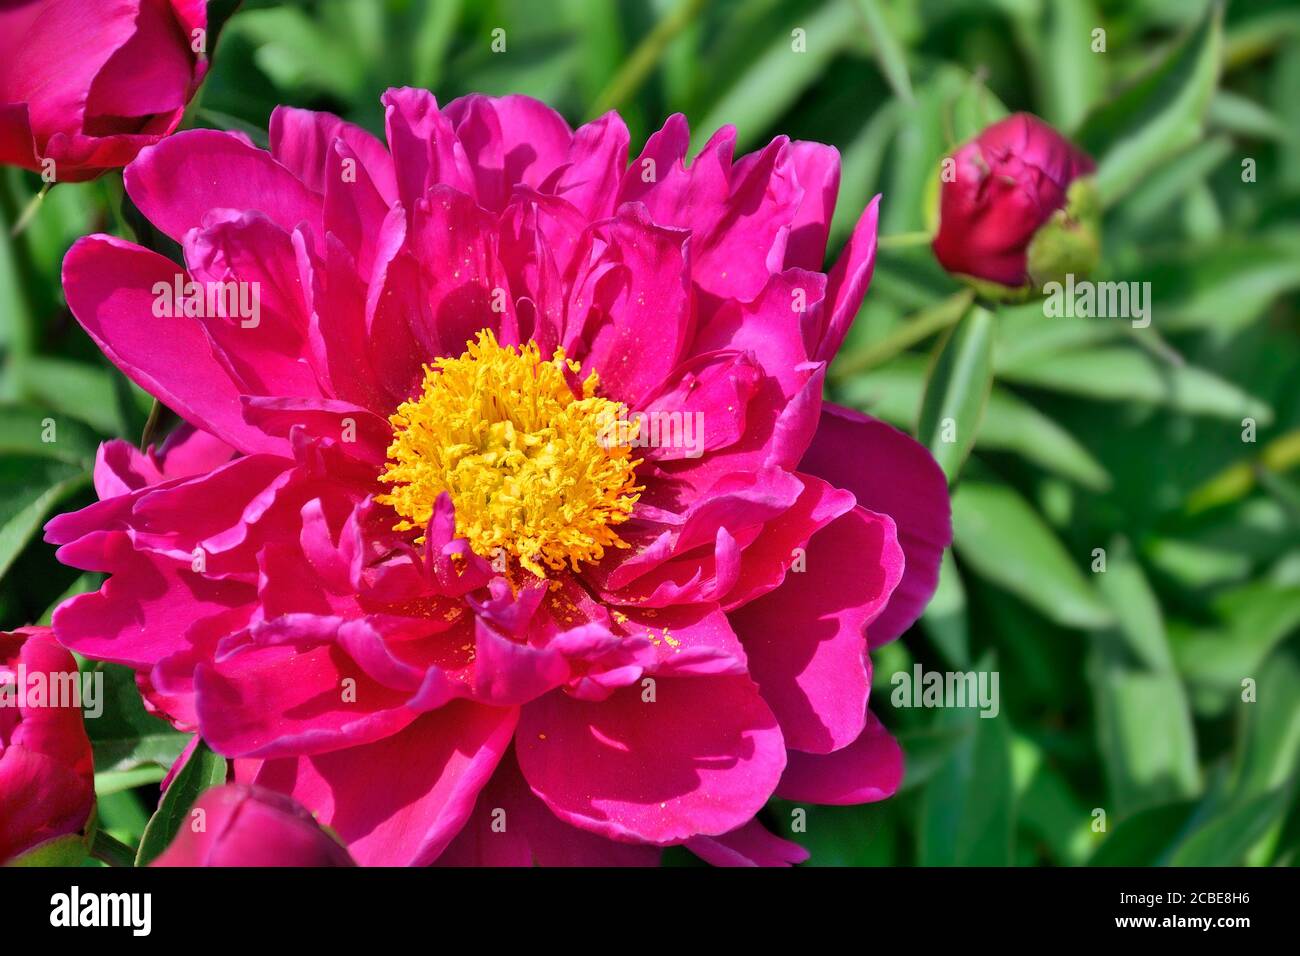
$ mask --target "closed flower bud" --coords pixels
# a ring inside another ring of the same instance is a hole
[[[0,632],[0,864],[28,862],[59,841],[73,838],[84,830],[94,807],[93,758],[79,702],[65,697],[64,691],[79,672],[74,657],[54,640],[48,627],[29,627],[10,633]]]
[[[300,866],[350,866],[355,865],[345,848],[322,829],[308,811],[286,795],[256,787],[233,784],[210,789],[201,795],[171,845],[152,865],[163,867]]]
[[[1085,276],[1095,265],[1099,254],[1097,232],[1098,206],[1090,174],[1096,169],[1092,159],[1038,118],[1019,112],[988,127],[954,153],[940,184],[938,230],[932,245],[936,257],[946,270],[968,281],[987,297],[1004,300],[1024,298],[1068,273]]]

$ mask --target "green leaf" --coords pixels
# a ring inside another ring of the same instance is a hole
[[[1037,72],[1044,90],[1045,117],[1062,131],[1074,129],[1103,92],[1106,55],[1092,51],[1092,32],[1102,21],[1092,0],[1069,0],[1043,4],[1044,23],[1041,48],[1037,48]]]
[[[1300,646],[1294,642],[1274,652],[1261,667],[1256,681],[1254,702],[1239,701],[1241,718],[1234,778],[1234,795],[1236,799],[1250,798],[1281,788],[1295,775],[1300,764]]]
[[[1087,670],[1092,687],[1100,750],[1110,785],[1111,803],[1106,809],[1113,816],[1125,816],[1154,805],[1191,798],[1201,791],[1201,780],[1190,708],[1184,687],[1176,675],[1168,671],[1154,672],[1134,664],[1124,641],[1112,633],[1095,634]]]
[[[44,356],[32,356],[23,363],[18,385],[23,395],[36,404],[47,406],[51,411],[73,417],[105,434],[121,435],[124,427],[116,399],[114,380],[118,373],[107,368],[82,362]]]
[[[912,88],[907,66],[905,51],[879,0],[856,0],[882,71],[894,92],[904,103],[911,104],[913,100]]]
[[[923,613],[922,624],[933,642],[950,665],[960,668],[968,667],[970,655],[967,599],[959,572],[953,559],[951,550],[945,550],[941,561],[939,582],[934,595]]]
[[[1239,804],[1234,804],[1202,823],[1176,849],[1170,861],[1173,865],[1206,867],[1241,865],[1250,848],[1268,833],[1271,828],[1280,821],[1292,802],[1293,787],[1286,786]]]
[[[1163,864],[1167,852],[1186,828],[1195,810],[1195,801],[1186,801],[1149,808],[1120,820],[1088,860],[1088,866],[1154,866]]]
[[[211,751],[203,741],[199,740],[183,767],[179,770],[164,793],[158,809],[149,821],[141,840],[136,862],[136,866],[146,866],[160,855],[175,838],[198,797],[206,790],[225,782],[227,775],[227,763],[224,757]]]
[[[0,465],[0,577],[4,576],[22,551],[31,541],[58,504],[88,485],[89,474],[74,466],[46,459],[21,459],[5,458]]]
[[[1126,541],[1117,538],[1107,549],[1105,571],[1097,575],[1099,590],[1114,612],[1118,625],[1116,633],[1135,661],[1152,671],[1173,672],[1173,659],[1160,605],[1141,567],[1134,558]]]
[[[975,709],[954,709],[941,712],[937,724],[949,728],[967,727],[971,731],[927,785],[921,797],[918,861],[921,866],[1010,866],[1013,856],[1015,791],[1013,782],[1010,737],[1005,719],[980,717]],[[991,662],[987,657],[977,665],[977,670],[989,669]]]
[[[1169,365],[1144,352],[1120,346],[1024,359],[1000,370],[1000,376],[1010,381],[1100,400],[1140,402],[1166,406],[1175,410],[1239,422],[1244,417],[1253,417],[1261,424],[1271,423],[1274,414],[1268,405],[1211,372],[1189,365]]]
[[[737,129],[737,148],[744,148],[760,139],[776,121],[820,75],[829,61],[853,41],[858,23],[852,0],[828,0],[814,14],[775,31],[775,38],[730,85],[692,132],[692,148],[697,151],[717,129],[728,123]],[[795,53],[791,29],[805,30],[807,50]]]
[[[1217,2],[1211,5],[1202,21],[1169,54],[1164,61],[1129,90],[1105,103],[1088,116],[1077,138],[1084,149],[1098,159],[1097,185],[1104,205],[1110,205],[1136,187],[1149,173],[1202,138],[1203,120],[1218,82],[1222,42],[1222,6]]]
[[[0,404],[0,454],[46,457],[70,464],[88,466],[93,464],[99,444],[99,437],[82,423],[70,418],[59,419],[51,415],[48,410],[31,406]]]
[[[68,834],[41,843],[3,865],[15,867],[74,867],[80,865],[89,856],[85,837],[80,834]]]
[[[122,666],[104,663],[93,664],[92,671],[103,674],[104,688],[103,712],[99,717],[85,721],[95,757],[96,773],[130,770],[149,764],[169,766],[176,760],[186,745],[187,737],[145,710],[135,683],[134,672]]]
[[[976,441],[992,385],[993,367],[994,315],[986,309],[976,305],[962,318],[944,341],[928,378],[920,409],[917,438],[929,448],[944,471],[950,484],[954,483],[962,465]]]
[[[961,560],[982,577],[1015,594],[1051,620],[1069,627],[1089,628],[1104,627],[1113,621],[1111,613],[1099,599],[1054,533],[1022,497],[1010,487],[989,482],[967,480],[953,494],[954,545]]]
[[[975,442],[976,450],[1011,452],[1038,466],[1094,490],[1104,490],[1110,487],[1111,477],[1098,460],[1065,429],[1013,392],[994,383]],[[894,360],[887,366],[849,379],[842,387],[841,400],[907,430],[914,430],[924,387],[925,365],[917,356],[905,355]]]

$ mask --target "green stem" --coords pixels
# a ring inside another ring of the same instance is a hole
[[[593,116],[599,116],[612,109],[619,108],[638,91],[662,56],[669,43],[693,21],[703,9],[704,0],[681,0],[676,8],[659,22],[630,55],[622,67],[596,99],[592,109]]]
[[[832,366],[830,373],[831,379],[840,380],[857,373],[877,366],[914,345],[956,323],[966,312],[974,299],[974,292],[968,289],[957,293],[937,304],[916,314],[885,338],[862,349],[849,354]]]
[[[90,852],[93,857],[113,867],[135,867],[136,852],[128,845],[116,839],[100,828],[95,833]]]
[[[153,439],[158,429],[161,418],[162,408],[160,401],[154,398],[148,418],[143,429],[139,445],[141,451],[146,451]]]
[[[10,237],[15,239],[25,230],[41,207],[45,197],[50,190],[53,184],[47,182],[27,203],[11,230]]]
[[[881,236],[878,239],[878,248],[883,249],[906,248],[929,244],[933,240],[933,235],[927,231],[912,232]]]

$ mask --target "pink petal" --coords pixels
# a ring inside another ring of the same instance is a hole
[[[297,760],[276,760],[253,766],[253,782],[292,795],[342,838],[356,861],[365,866],[425,866],[439,856],[469,819],[478,795],[507,750],[516,720],[516,712],[460,701],[424,715],[401,732],[371,744]]]
[[[521,770],[534,792],[564,821],[609,838],[664,844],[703,834],[725,833],[747,821],[766,802],[785,764],[785,749],[775,720],[750,680],[742,676],[657,678],[655,702],[643,702],[641,686],[627,688],[600,702],[578,701],[556,692],[524,706],[516,743]]]
[[[868,204],[828,278],[826,297],[828,306],[825,312],[826,327],[815,349],[814,358],[829,362],[838,351],[863,301],[873,273],[877,244],[877,231],[879,195]]]
[[[809,857],[809,852],[797,844],[774,835],[755,819],[743,826],[726,834],[712,837],[696,837],[685,843],[688,849],[703,860],[717,867],[783,867],[805,862]]]
[[[559,820],[529,789],[519,770],[513,753],[508,753],[502,760],[492,778],[480,794],[472,815],[461,832],[436,862],[441,866],[655,866],[662,852],[657,847],[615,842],[569,825]]]
[[[214,130],[198,129],[177,133],[144,150],[123,173],[127,193],[146,218],[167,235],[179,242],[192,227],[202,225],[206,213],[217,208],[260,212],[286,232],[292,232],[299,223],[305,222],[317,242],[323,242],[320,199],[266,151],[257,149],[238,135]]]
[[[885,424],[850,410],[829,404],[824,407],[817,433],[800,467],[854,493],[860,506],[893,518],[906,561],[906,570],[884,613],[869,628],[869,643],[873,648],[899,637],[920,615],[937,586],[941,553],[952,542],[951,509],[946,479],[930,453],[910,437]]]
[[[777,789],[777,796],[790,801],[830,805],[854,805],[887,799],[896,792],[903,776],[903,758],[900,746],[874,715],[868,712],[865,726],[860,736],[848,746],[829,754],[814,754],[790,751],[788,765]]]
[[[868,624],[881,613],[903,573],[903,555],[891,520],[856,507],[813,535],[807,549],[807,571],[789,573],[779,588],[729,614],[749,656],[749,670],[778,718],[787,744],[791,749],[825,753],[847,746],[861,733],[870,687],[870,672],[865,635]]]
[[[153,316],[156,283],[172,288],[177,277],[188,278],[181,268],[155,253],[113,237],[98,235],[77,240],[63,262],[63,285],[70,309],[99,347],[130,378],[187,419],[244,452],[283,451],[285,445],[245,423],[240,413],[239,392],[227,373],[217,362],[200,324],[194,318]]]

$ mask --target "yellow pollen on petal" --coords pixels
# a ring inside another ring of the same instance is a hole
[[[628,548],[614,528],[629,519],[640,492],[628,441],[614,441],[611,436],[636,435],[637,421],[628,422],[626,405],[595,395],[600,380],[594,370],[582,382],[579,396],[571,386],[582,369],[559,349],[545,362],[535,341],[518,348],[500,346],[490,330],[482,330],[458,358],[440,358],[427,367],[419,396],[402,404],[390,418],[395,431],[382,481],[393,486],[376,500],[393,508],[401,518],[394,530],[425,529],[439,494],[446,491],[455,506],[456,535],[467,539],[474,553],[490,559],[504,553],[537,576],[601,559],[607,548]]]

